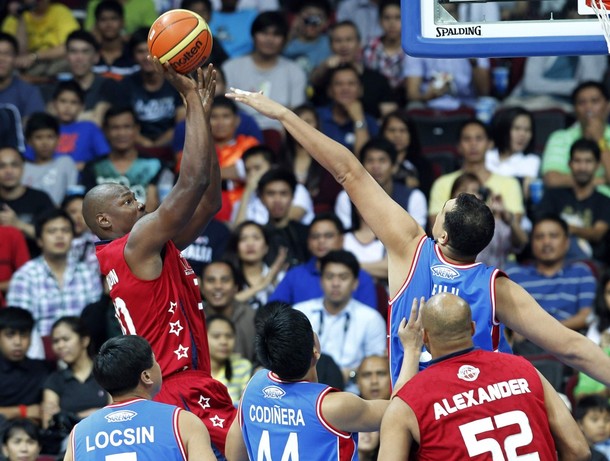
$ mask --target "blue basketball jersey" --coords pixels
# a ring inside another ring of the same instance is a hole
[[[261,370],[254,375],[243,393],[238,412],[238,416],[249,459],[259,461],[277,461],[281,460],[304,461],[357,460],[357,433],[347,433],[334,428],[324,419],[321,413],[322,400],[329,393],[337,390],[323,384],[304,381],[296,382],[284,382],[277,378],[268,370]]]
[[[175,406],[141,399],[137,399],[106,406],[78,423],[73,430],[72,447],[74,461],[83,460],[105,461],[112,460],[133,461],[154,459],[171,461],[186,460],[186,453],[179,435],[178,424],[178,416],[181,409]]]
[[[440,249],[432,239],[423,236],[416,251],[406,279],[398,293],[389,301],[388,322],[390,364],[392,383],[397,381],[403,358],[403,351],[397,331],[402,318],[409,318],[413,299],[423,297],[427,300],[433,295],[443,292],[455,294],[468,302],[472,311],[472,318],[476,323],[476,331],[473,339],[475,345],[482,349],[491,351],[512,352],[504,336],[503,326],[497,320],[495,314],[495,279],[505,275],[497,269],[480,263],[462,264],[458,265],[450,263],[443,256]],[[429,353],[423,353],[420,362],[420,367],[425,367],[430,358]]]

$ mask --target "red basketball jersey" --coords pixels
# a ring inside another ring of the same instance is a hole
[[[163,254],[163,266],[161,274],[157,279],[148,281],[138,279],[131,271],[124,258],[124,250],[129,234],[121,238],[110,242],[103,242],[97,245],[96,250],[102,273],[106,278],[117,316],[124,334],[136,334],[149,340],[164,377],[181,370],[196,369],[210,375],[209,353],[202,301],[196,276],[187,261],[171,241],[166,244]]]
[[[550,430],[545,407],[542,383],[534,367],[523,358],[501,353],[476,350],[447,358],[430,366],[410,380],[396,395],[411,407],[417,418],[420,431],[420,446],[416,453],[419,460],[503,460],[514,459],[518,456],[532,454],[531,459],[549,460],[556,459],[555,445]]]

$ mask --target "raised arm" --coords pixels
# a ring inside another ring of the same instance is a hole
[[[215,72],[210,65],[208,68],[204,79],[198,79],[198,90],[204,110],[206,120],[206,124],[197,127],[205,132],[208,141],[206,147],[207,159],[208,161],[207,168],[209,180],[209,186],[201,198],[193,215],[186,226],[173,240],[174,244],[180,249],[184,249],[198,238],[208,224],[221,207],[221,178],[219,165],[214,144],[211,137],[209,121],[211,111],[211,107],[215,92]]]
[[[407,275],[408,265],[404,263],[414,249],[414,243],[426,233],[411,216],[392,200],[373,178],[368,173],[354,155],[346,148],[318,131],[285,107],[271,100],[262,94],[236,90],[226,95],[238,102],[245,103],[267,117],[280,121],[284,127],[306,151],[310,153],[345,189],[363,218],[386,247],[389,257],[390,273],[397,276],[394,280],[396,291]],[[393,280],[390,280],[391,291],[395,291],[393,285]]]
[[[176,184],[157,210],[141,218],[132,229],[125,250],[125,258],[135,275],[144,279],[152,279],[159,275],[162,265],[160,254],[163,247],[170,240],[176,239],[180,240],[210,183],[210,174],[212,149],[208,125],[198,88],[198,83],[186,76],[177,74],[170,66],[161,67],[157,60],[154,60],[157,71],[164,72],[166,78],[182,95],[186,108],[186,136],[180,175]],[[205,86],[205,93],[214,94],[215,81],[210,66],[207,73],[210,78]],[[201,68],[198,72],[198,81],[204,79]]]
[[[505,277],[498,277],[496,281],[496,312],[499,321],[556,357],[565,364],[585,373],[608,386],[610,385],[610,358],[604,353],[602,349],[585,336],[564,326],[546,312],[540,306],[522,287]]]
[[[588,444],[582,432],[573,418],[565,404],[550,383],[546,380],[544,376],[538,372],[543,385],[545,404],[549,425],[555,444],[559,460],[589,460],[590,452]]]

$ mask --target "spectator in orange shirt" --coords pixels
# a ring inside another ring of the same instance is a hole
[[[237,129],[240,123],[240,117],[236,104],[224,96],[215,96],[212,106],[210,117],[211,134],[214,141],[221,171],[222,185],[222,207],[215,218],[221,221],[230,221],[233,205],[240,200],[243,193],[246,176],[246,172],[242,157],[244,152],[251,147],[259,145],[258,139],[252,136],[237,133]],[[177,154],[177,171],[179,168],[182,152]]]

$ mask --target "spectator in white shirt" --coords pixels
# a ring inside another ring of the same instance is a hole
[[[353,299],[352,294],[358,283],[359,264],[353,254],[343,250],[330,251],[321,261],[321,282],[323,297],[295,304],[294,308],[306,314],[319,338],[322,351],[331,356],[341,369],[347,384],[346,390],[357,392],[357,387],[353,380],[355,372],[364,358],[371,355],[384,355],[386,351],[386,327],[382,316],[374,309]]]

